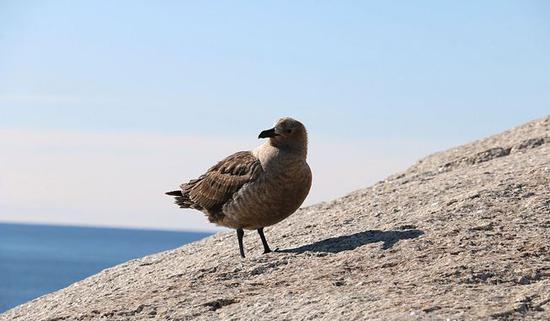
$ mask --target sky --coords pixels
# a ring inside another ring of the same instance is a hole
[[[327,201],[371,184],[407,167],[428,154],[478,139],[547,115],[550,111],[550,4],[545,1],[266,1],[0,1],[0,221],[9,222],[89,225],[186,230],[217,230],[197,211],[178,209],[163,192],[176,188],[181,183],[196,176],[232,152],[251,149],[261,143],[256,136],[282,116],[292,116],[307,125],[310,139],[309,161],[314,174],[313,186],[305,205]]]

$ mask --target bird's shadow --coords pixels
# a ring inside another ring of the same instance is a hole
[[[423,231],[416,229],[411,229],[407,230],[393,230],[387,231],[373,230],[365,231],[353,234],[330,238],[320,241],[294,248],[281,250],[279,252],[299,253],[312,252],[338,253],[344,251],[352,250],[363,245],[372,243],[383,242],[382,249],[384,250],[392,248],[398,241],[408,239],[414,239],[424,234]]]

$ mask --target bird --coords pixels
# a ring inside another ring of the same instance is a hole
[[[272,128],[260,132],[258,138],[267,140],[253,150],[237,152],[227,157],[208,169],[204,174],[181,185],[179,190],[164,193],[175,197],[175,203],[181,208],[191,208],[203,212],[211,223],[236,230],[240,256],[245,259],[243,244],[244,230],[257,230],[264,248],[264,254],[272,252],[264,234],[264,228],[275,224],[287,218],[299,208],[309,193],[312,183],[312,172],[306,160],[307,156],[308,135],[305,127],[301,122],[290,117],[285,117],[277,120]]]

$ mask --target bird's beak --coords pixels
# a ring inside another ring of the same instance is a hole
[[[272,129],[265,130],[260,133],[258,137],[259,138],[265,138],[278,136],[279,134],[276,133],[275,128],[270,128]]]

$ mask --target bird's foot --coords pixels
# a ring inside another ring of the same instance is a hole
[[[264,254],[275,252],[276,253],[281,251],[279,250],[281,249],[277,248],[273,250],[269,249],[264,249],[263,255]]]

